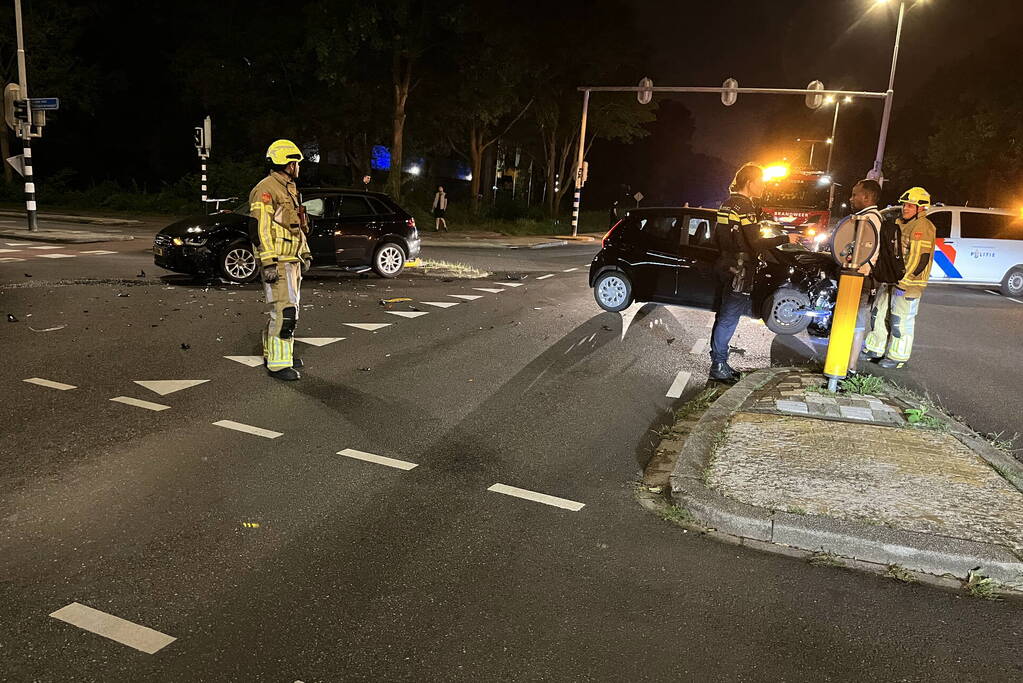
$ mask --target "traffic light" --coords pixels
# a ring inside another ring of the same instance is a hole
[[[21,96],[21,91],[20,86],[16,83],[8,83],[4,90],[4,117],[7,124],[10,128],[17,130],[19,121],[23,121],[25,116],[25,103]]]

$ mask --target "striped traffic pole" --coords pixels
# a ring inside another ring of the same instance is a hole
[[[201,164],[201,197],[204,209],[207,207],[208,192],[207,187],[207,158],[204,154],[200,156]]]
[[[30,137],[26,136],[23,140],[23,165],[25,184],[25,197],[29,231],[38,231],[37,218],[37,206],[36,202],[32,160],[32,154]]]
[[[579,208],[581,197],[583,166],[585,152],[587,120],[590,92],[587,88],[584,92],[580,130],[578,142],[575,189],[573,208],[572,231],[573,238],[578,234],[579,214]]]

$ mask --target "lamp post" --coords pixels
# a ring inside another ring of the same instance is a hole
[[[880,132],[877,151],[873,167],[868,173],[868,177],[883,183],[882,163],[884,155],[894,93],[893,88],[897,65],[902,29],[906,6],[906,2],[902,1],[900,5],[896,34],[893,52],[888,88],[886,92]],[[878,4],[886,4],[889,0],[876,0]]]
[[[831,179],[829,193],[829,211],[832,207],[834,202],[835,185],[832,173],[832,164],[833,154],[837,141],[837,123],[841,104],[851,102],[851,97],[845,96],[840,100],[831,96],[825,99],[826,103],[834,102],[835,107],[831,134],[828,140],[829,147],[826,171],[826,176]]]

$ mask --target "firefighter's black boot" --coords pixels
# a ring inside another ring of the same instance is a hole
[[[301,376],[299,372],[293,368],[286,368],[276,371],[268,371],[268,374],[272,377],[284,381],[292,381],[300,379]]]
[[[710,379],[723,382],[736,383],[740,378],[742,374],[732,368],[724,361],[719,363],[712,363],[709,375]]]

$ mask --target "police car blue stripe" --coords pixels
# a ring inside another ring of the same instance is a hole
[[[943,271],[948,278],[957,278],[961,279],[962,275],[951,261],[946,254],[939,250],[935,250],[934,255],[935,264]]]

